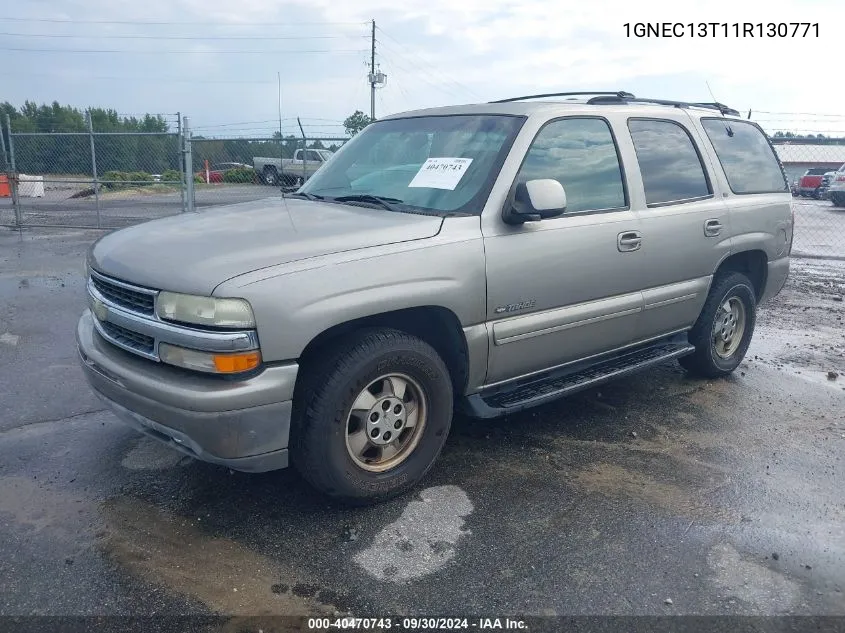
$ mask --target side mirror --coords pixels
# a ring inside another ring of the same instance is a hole
[[[531,221],[538,221],[559,216],[564,212],[567,204],[565,190],[558,180],[551,179],[537,179],[517,184],[511,199],[503,212],[503,220],[509,224],[520,224]]]

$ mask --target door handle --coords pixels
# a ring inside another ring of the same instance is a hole
[[[617,237],[617,247],[620,252],[632,252],[640,249],[642,242],[642,237],[640,233],[636,231],[620,232]]]
[[[705,236],[712,237],[718,236],[721,233],[723,226],[718,219],[707,219],[704,224],[704,232]]]

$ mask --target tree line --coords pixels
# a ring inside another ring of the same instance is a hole
[[[91,138],[87,135],[89,116],[94,133],[115,133],[115,136],[94,136],[94,151],[98,175],[108,171],[159,173],[180,169],[181,159],[179,143],[174,123],[160,115],[122,116],[114,109],[94,107],[84,110],[57,102],[39,105],[27,100],[19,109],[7,101],[0,103],[0,114],[4,147],[8,150],[13,140],[16,168],[21,173],[44,174],[75,174],[87,176],[93,173]],[[193,136],[193,171],[201,171],[207,159],[210,164],[237,162],[251,165],[255,156],[292,158],[295,151],[303,146],[302,138],[292,135],[283,137],[278,131],[266,140],[234,139],[208,139],[198,135]],[[312,140],[307,143],[308,148],[336,150],[341,143]],[[0,156],[0,170],[9,169],[9,157]],[[14,138],[10,140],[6,128],[7,115]],[[26,133],[42,133],[33,137]]]

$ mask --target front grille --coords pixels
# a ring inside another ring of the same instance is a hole
[[[107,299],[119,306],[135,312],[151,316],[154,314],[154,294],[131,289],[114,283],[103,277],[91,275],[91,280],[95,288]]]
[[[155,344],[154,338],[137,332],[132,331],[109,322],[100,322],[101,326],[108,336],[117,342],[134,350],[148,355],[153,353]]]

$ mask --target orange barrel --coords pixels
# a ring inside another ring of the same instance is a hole
[[[8,179],[7,175],[3,174],[0,174],[0,197],[11,197],[11,190]]]

